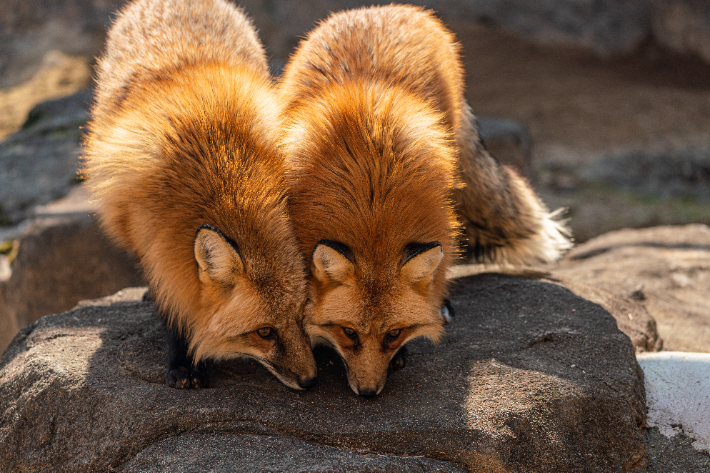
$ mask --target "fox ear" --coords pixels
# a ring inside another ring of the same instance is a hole
[[[438,242],[434,242],[423,244],[410,244],[405,248],[404,263],[400,275],[412,284],[428,284],[433,277],[434,273],[439,266],[443,258],[443,252],[442,245]]]
[[[235,243],[228,239],[214,227],[207,225],[202,225],[197,232],[194,244],[194,252],[198,267],[198,274],[201,282],[206,283],[212,282],[225,286],[232,286],[235,282],[235,276],[244,271],[243,264]]]
[[[349,247],[340,243],[327,240],[321,240],[317,244],[313,253],[313,273],[316,279],[322,283],[328,283],[332,282],[341,283],[348,277],[354,273],[354,266],[352,262]]]

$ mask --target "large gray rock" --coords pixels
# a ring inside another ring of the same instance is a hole
[[[615,318],[618,328],[629,337],[637,353],[660,351],[663,347],[663,341],[658,333],[656,323],[643,304],[634,298],[632,294],[619,293],[608,289],[605,285],[598,285],[590,284],[584,275],[574,275],[575,264],[563,264],[545,266],[538,268],[523,268],[504,266],[470,264],[456,265],[450,269],[449,277],[454,278],[487,274],[493,272],[500,272],[509,276],[529,278],[536,278],[557,284],[572,292],[578,296],[601,306]]]
[[[668,198],[672,197],[690,199],[710,203],[710,149],[694,148],[683,148],[672,151],[635,151],[603,157],[584,166],[579,166],[577,172],[586,185],[608,186],[620,191],[628,191],[650,195],[660,198]]]
[[[140,285],[142,280],[134,259],[118,248],[104,235],[93,217],[85,214],[41,218],[32,221],[19,241],[18,253],[12,264],[12,277],[4,283],[6,308],[20,327],[30,324],[42,316],[67,310],[82,300],[104,296],[125,287]]]
[[[320,383],[311,391],[293,392],[254,362],[232,362],[213,367],[209,389],[186,391],[167,388],[163,383],[167,335],[151,304],[138,302],[143,290],[131,290],[105,300],[87,303],[72,312],[49,316],[20,331],[0,362],[0,470],[19,471],[139,471],[145,467],[176,471],[232,470],[237,471],[477,471],[481,472],[584,471],[631,471],[643,465],[645,400],[642,375],[629,340],[606,311],[555,284],[496,275],[483,275],[456,280],[451,300],[458,313],[442,345],[414,342],[408,367],[391,375],[381,396],[369,400],[355,396],[348,387],[341,362],[328,351],[317,350]]]
[[[88,119],[88,109],[91,99],[91,91],[84,90],[70,96],[40,104],[31,110],[23,129],[12,135],[0,144],[0,225],[16,224],[31,216],[35,206],[48,203],[64,196],[78,183],[77,171],[81,149],[81,128]]]
[[[26,224],[21,235],[15,243],[17,252],[11,265],[11,274],[8,280],[0,282],[0,330],[0,353],[4,350],[18,329],[35,321],[42,316],[68,310],[82,300],[109,295],[125,287],[141,285],[143,281],[135,259],[124,251],[116,247],[102,232],[92,214],[92,207],[85,201],[87,194],[80,186],[68,197],[53,204],[36,208],[36,217]]]
[[[17,324],[13,315],[12,317],[6,307],[5,296],[5,286],[0,283],[0,352],[4,351],[5,349],[10,343],[20,328]]]

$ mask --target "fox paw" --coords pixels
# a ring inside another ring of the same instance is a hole
[[[444,302],[444,306],[440,310],[440,315],[443,320],[444,324],[447,324],[453,322],[453,318],[455,314],[452,306],[449,300],[447,298]]]
[[[397,352],[390,362],[389,367],[392,371],[397,371],[402,369],[406,366],[408,358],[408,351],[405,345]]]
[[[184,366],[168,370],[166,377],[166,386],[181,389],[186,389],[193,388],[198,389],[207,387],[206,374],[203,370],[192,370]]]

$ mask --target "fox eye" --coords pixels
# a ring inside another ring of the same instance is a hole
[[[357,335],[355,330],[351,328],[347,327],[343,327],[343,330],[346,336],[353,340],[355,340],[357,339]]]
[[[397,339],[401,333],[401,329],[393,329],[388,332],[386,336],[386,341],[389,342],[393,341]]]
[[[257,332],[259,336],[265,339],[271,339],[275,338],[276,333],[272,328],[268,327],[265,327],[258,329]]]

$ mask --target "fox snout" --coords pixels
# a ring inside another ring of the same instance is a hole
[[[285,384],[291,388],[300,390],[312,388],[317,384],[317,366],[309,343],[305,335],[300,328],[290,327],[282,332],[272,356],[273,363],[268,363],[267,367]]]
[[[386,383],[389,362],[389,358],[377,357],[380,358],[376,360],[364,358],[360,359],[353,358],[345,361],[347,368],[348,382],[352,390],[358,395],[367,398],[371,398],[380,394]]]
[[[311,376],[313,377],[310,377],[299,379],[298,383],[300,387],[304,389],[308,389],[313,387],[317,384],[318,380],[316,376]]]

